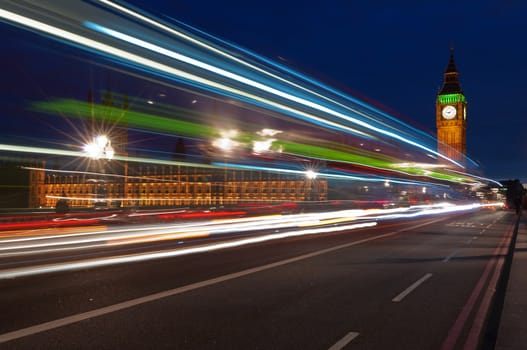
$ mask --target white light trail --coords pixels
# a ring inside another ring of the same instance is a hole
[[[300,104],[337,117],[368,129],[411,145],[424,150],[444,159],[464,169],[463,165],[448,157],[430,148],[390,131],[376,127],[368,123],[353,117],[346,115],[335,110],[305,99],[274,88],[269,86],[214,66],[161,47],[128,35],[93,23],[87,24],[92,28],[98,30],[111,36],[146,49],[206,70],[261,90],[278,96]],[[323,120],[325,124],[329,121]]]
[[[196,39],[184,33],[137,12],[108,0],[99,0],[100,2],[131,16],[160,29],[194,44],[209,50],[214,53],[227,58],[237,63],[278,80],[314,95],[340,107],[368,118],[370,117],[359,111],[326,96],[280,76],[259,67],[244,60],[240,59],[205,42]],[[362,106],[370,109],[372,107],[362,102],[351,99],[348,96],[344,96],[348,100],[352,100]],[[388,117],[407,127],[404,123],[390,116]],[[344,95],[330,88],[331,92],[335,92],[340,96]],[[315,81],[316,85],[322,86],[321,84]],[[298,73],[292,72],[297,76],[298,76]],[[380,114],[385,115],[385,113]]]
[[[127,240],[148,236],[177,235],[173,238],[178,238],[178,234],[202,236],[206,233],[208,235],[271,229],[276,230],[317,224],[329,218],[340,217],[347,217],[350,222],[358,216],[369,213],[363,210],[353,210],[351,211],[343,211],[322,213],[289,215],[284,216],[280,215],[225,220],[201,221],[189,224],[182,224],[166,225],[161,227],[131,228],[106,231],[100,231],[65,235],[61,234],[53,237],[45,236],[38,237],[34,236],[1,240],[0,252],[13,251],[21,249],[31,249],[49,247],[84,244],[100,242],[102,246],[108,245],[107,241],[121,241],[125,244]],[[32,241],[39,241],[41,242],[28,243]],[[83,238],[81,236],[91,236]]]
[[[95,50],[109,54],[162,72],[220,90],[235,94],[249,99],[255,101],[261,102],[270,106],[276,108],[286,111],[295,115],[300,115],[313,120],[349,133],[362,135],[367,137],[371,136],[350,127],[330,121],[279,103],[236,89],[227,86],[183,71],[157,62],[128,52],[78,35],[17,14],[1,9],[0,10],[0,17],[12,22],[18,23],[33,29],[53,35]]]
[[[261,167],[237,164],[233,163],[209,164],[172,161],[140,157],[132,157],[115,155],[113,159],[122,161],[155,164],[192,166],[198,168],[213,168],[217,169],[232,168],[243,168],[281,173],[298,174],[296,175],[305,176],[305,170],[297,170],[282,168]],[[72,151],[56,149],[15,145],[0,144],[0,150],[27,153],[51,155],[60,155],[74,157],[85,157],[84,152]],[[387,180],[383,178],[363,177],[350,175],[326,173],[320,172],[316,174],[321,178],[347,180],[354,180],[376,182],[383,182]],[[65,173],[72,173],[92,175],[103,175],[107,177],[126,177],[124,175],[102,173],[75,171],[46,169],[30,167],[24,167],[27,169],[58,172]],[[424,182],[399,180],[391,179],[390,182],[413,185],[420,184],[432,185]],[[162,182],[168,182],[173,181],[154,178],[131,176],[127,176],[127,178],[132,178]],[[433,185],[438,186],[448,187],[448,185],[432,183]],[[401,174],[410,175],[412,174],[400,172]],[[377,169],[383,168],[371,167]],[[82,200],[87,198],[78,198]]]
[[[21,237],[11,237],[0,239],[0,256],[40,253],[51,248],[64,249],[71,246],[76,249],[93,248],[95,243],[103,247],[110,245],[126,244],[164,240],[170,240],[226,234],[272,230],[298,229],[303,227],[332,225],[331,228],[338,230],[336,225],[359,220],[377,220],[415,217],[428,215],[436,215],[460,211],[474,210],[482,207],[503,205],[500,203],[456,205],[448,203],[440,204],[385,209],[358,209],[284,215],[274,215],[216,220],[206,220],[168,225],[109,229],[87,232],[77,232],[66,234],[48,235]]]
[[[298,236],[322,234],[377,226],[378,220],[443,214],[460,211],[474,210],[482,207],[503,205],[500,203],[456,205],[448,203],[389,209],[359,210],[360,209],[281,216],[276,215],[204,222],[148,227],[125,228],[65,234],[0,239],[2,244],[0,257],[18,256],[46,252],[52,252],[100,247],[111,245],[151,242],[170,239],[175,240],[219,234],[259,230],[283,230],[278,232],[191,247],[168,250],[70,262],[61,262],[54,264],[0,270],[0,279],[12,278],[43,273],[62,271],[165,258],[206,252]],[[368,221],[353,223],[346,223],[360,219]]]
[[[364,223],[333,227],[312,229],[298,230],[276,234],[267,235],[208,245],[167,251],[163,251],[106,258],[102,258],[82,261],[70,262],[18,268],[0,270],[0,279],[7,279],[38,274],[90,268],[119,264],[137,262],[175,257],[184,255],[209,252],[217,250],[237,247],[245,245],[259,243],[291,237],[306,235],[312,235],[324,233],[370,227],[378,225],[374,222]]]
[[[0,16],[9,21],[16,22],[37,30],[42,31],[67,40],[103,52],[161,71],[195,82],[247,97],[249,94],[182,71],[116,48],[78,35],[8,11],[0,9]],[[314,102],[304,99],[237,75],[187,57],[187,62],[196,64],[200,67],[239,81],[243,83],[277,95],[292,101],[329,114],[395,139],[419,148],[423,149],[463,168],[461,164],[425,146],[390,131],[378,128],[370,124]],[[352,128],[321,118],[310,115],[310,119],[353,133],[365,134]],[[170,51],[145,42],[108,29],[108,30],[129,38],[134,43],[144,45],[144,48],[159,49],[162,54],[179,55]],[[290,111],[292,108],[255,96],[251,97],[257,101],[263,101],[272,106]],[[308,113],[293,109],[293,113],[297,115],[304,115]]]

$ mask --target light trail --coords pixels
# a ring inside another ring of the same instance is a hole
[[[62,233],[57,235],[6,237],[0,239],[0,257],[32,254],[56,251],[63,249],[82,249],[89,248],[136,243],[213,236],[220,236],[224,234],[229,234],[272,230],[277,231],[288,229],[299,229],[303,227],[322,226],[331,225],[332,228],[336,228],[335,224],[363,220],[372,221],[444,214],[449,213],[472,210],[490,206],[500,206],[502,203],[456,205],[448,203],[441,203],[433,205],[412,206],[387,209],[354,209],[300,214],[276,215],[190,222],[188,223],[156,226],[108,229],[85,232]]]
[[[342,119],[365,128],[422,149],[428,152],[446,160],[464,169],[463,165],[428,147],[390,131],[376,127],[366,122],[339,112],[333,109],[326,107],[314,102],[280,90],[217,67],[188,57],[175,52],[119,32],[93,23],[86,23],[87,26],[116,38],[152,51],[212,72],[227,78],[232,79],[247,85],[300,104]],[[323,120],[319,118],[313,118],[319,121],[327,122],[327,120]]]
[[[370,222],[336,227],[298,230],[276,234],[267,235],[208,245],[182,249],[130,255],[81,261],[43,265],[32,267],[26,267],[4,270],[0,270],[0,279],[8,279],[25,276],[54,272],[67,271],[90,268],[119,264],[163,259],[191,254],[202,253],[231,248],[247,245],[288,238],[307,235],[314,235],[323,233],[341,231],[376,226],[376,222]]]
[[[366,182],[376,182],[383,183],[387,181],[400,184],[410,185],[414,185],[448,187],[448,185],[429,182],[407,180],[403,180],[395,178],[379,177],[368,177],[352,175],[338,174],[322,172],[317,172],[317,177],[329,179],[350,180],[356,180]],[[259,166],[230,163],[220,163],[216,162],[212,164],[219,167],[224,166],[235,169],[261,170],[266,171],[284,173],[301,175],[305,175],[305,170],[283,169]],[[471,183],[465,183],[458,178],[452,177],[448,177],[444,180],[466,184],[473,184]],[[431,179],[435,178],[430,174],[426,175],[420,174],[413,174],[400,171],[400,173],[406,175],[422,176],[431,178]],[[384,168],[379,168],[376,170],[387,170]],[[368,167],[375,169],[372,165]]]
[[[108,245],[107,241],[115,245],[117,241],[125,242],[132,239],[135,244],[138,237],[172,235],[179,239],[178,234],[194,234],[198,236],[209,235],[219,235],[229,233],[235,233],[259,230],[277,230],[294,227],[299,227],[330,218],[337,217],[346,217],[350,220],[355,220],[356,216],[363,215],[369,212],[362,210],[352,210],[326,213],[266,216],[262,217],[224,220],[181,225],[175,224],[161,227],[133,228],[120,229],[108,231],[89,232],[85,234],[77,233],[67,235],[15,238],[3,240],[0,249],[0,258],[4,252],[11,252],[23,249],[46,248],[58,246],[83,244],[89,243],[91,248],[93,243],[99,242],[103,246]]]
[[[102,52],[166,73],[206,86],[250,99],[254,101],[258,101],[270,106],[286,111],[295,115],[300,115],[308,118],[308,119],[339,130],[353,134],[368,136],[368,135],[355,129],[336,123],[273,101],[267,100],[240,90],[232,88],[227,86],[183,71],[125,51],[84,37],[43,23],[2,9],[0,9],[0,18],[26,26],[35,30],[44,32],[98,51]]]
[[[404,144],[432,158],[442,158],[460,168],[464,168],[462,162],[447,158],[416,137],[424,134],[379,110],[301,74],[251,53],[252,59],[235,54],[227,48],[231,44],[221,45],[184,31],[109,0],[99,0],[103,7],[84,2],[72,6],[66,1],[49,5],[5,2],[4,9],[0,9],[0,19],[72,45],[78,48],[102,55],[141,72],[146,72],[158,77],[248,103],[255,108],[264,108],[272,113],[276,111],[314,125],[367,139],[376,145],[385,143],[394,149],[382,150],[388,154]],[[382,182],[389,181],[396,184],[447,187],[443,182],[474,186],[478,186],[489,179],[450,169],[416,166],[396,158],[416,159],[417,152],[391,157],[384,155],[376,157],[370,149],[370,153],[335,142],[326,144],[317,141],[300,143],[278,140],[277,144],[289,154],[316,160],[344,163],[344,169],[338,171],[329,168],[319,172],[319,177],[330,180]],[[191,137],[210,137],[218,132],[203,124],[178,121],[153,115],[140,115],[130,110],[128,115],[136,127],[147,129],[153,125],[174,135],[187,133]],[[208,164],[172,161],[142,157],[120,157],[116,160],[146,164],[180,165],[202,168],[247,169],[301,175],[302,171],[284,166],[258,166],[229,163]],[[84,156],[77,151],[0,144],[0,151],[79,157]],[[94,115],[90,108],[98,109],[98,105],[80,104],[76,101],[53,106],[47,103],[48,113],[64,112],[70,116],[76,114]],[[370,176],[356,175],[363,171],[375,174]],[[243,135],[245,141],[254,139],[247,134]],[[392,126],[387,120],[398,123]],[[9,5],[16,10],[8,10]],[[268,62],[267,67],[260,62]],[[290,74],[279,75],[285,71]]]
[[[354,109],[347,105],[343,104],[317,92],[309,89],[301,85],[281,77],[248,62],[240,59],[203,41],[196,39],[160,22],[120,5],[108,0],[99,0],[100,2],[151,25],[161,29],[171,34],[182,38],[194,44],[204,48],[254,70],[314,95],[327,101],[368,118],[369,116]],[[258,55],[254,54],[243,48],[235,46],[235,48],[260,60],[271,66],[287,72],[290,74],[326,90],[362,107],[374,111],[384,117],[396,122],[401,126],[409,128],[414,132],[418,133],[430,139],[430,135],[422,131],[412,127],[393,117],[363,102],[346,95],[339,91],[297,72]],[[199,31],[199,32],[216,40],[227,46],[234,46],[206,33]],[[162,48],[162,52],[168,52],[170,51]]]
[[[370,155],[361,155],[351,149],[347,152],[320,146],[283,141],[278,141],[274,144],[288,151],[286,153],[304,157],[338,161],[366,166],[372,169],[384,169],[401,174],[425,176],[432,179],[438,179],[455,182],[464,182],[469,180],[459,180],[460,175],[456,173],[456,176],[444,175],[430,171],[425,172],[419,167],[406,167],[404,172],[400,165],[400,161],[395,159],[391,162],[381,159],[377,159]],[[215,136],[209,127],[192,123],[186,122],[180,127],[177,126],[178,122],[171,119],[153,115],[129,111],[127,114],[127,121],[128,125],[150,129],[154,125],[158,128],[165,128],[164,130],[180,135],[184,135],[206,137],[211,137]],[[57,102],[42,102],[34,105],[37,110],[51,113],[67,113],[78,117],[82,116],[86,118],[93,114],[101,116],[106,116],[106,113],[98,113],[99,109],[104,107],[96,105],[91,107],[86,103],[79,101],[61,101]],[[255,137],[244,134],[242,138],[252,141]],[[230,164],[226,167],[232,167]],[[93,113],[94,109],[97,113]]]
[[[5,10],[0,10],[0,16],[9,21],[18,23],[29,27],[35,30],[41,31],[96,50],[145,66],[197,83],[241,96],[249,97],[253,100],[290,112],[294,115],[301,115],[324,125],[337,128],[345,132],[360,133],[358,130],[315,116],[276,102],[250,95],[246,93],[182,71],[131,53],[107,45],[43,23]],[[443,158],[456,165],[462,167],[459,163],[442,155],[426,146],[388,130],[382,129],[363,121],[314,102],[255,81],[200,62],[201,68],[207,68],[228,77],[289,100],[339,118],[373,131],[424,150],[439,157]],[[141,41],[134,42],[158,51],[163,48]],[[186,61],[196,64],[196,60]]]
[[[203,253],[258,243],[307,235],[315,235],[345,231],[376,226],[379,220],[397,218],[414,217],[418,215],[436,215],[461,211],[474,210],[485,206],[480,204],[471,204],[458,206],[447,203],[435,205],[403,208],[367,210],[348,210],[287,216],[271,216],[251,218],[242,218],[238,220],[222,220],[218,222],[195,223],[181,226],[181,233],[176,232],[179,225],[169,225],[159,229],[149,227],[130,229],[114,229],[111,236],[108,231],[71,234],[72,240],[69,244],[87,243],[89,248],[96,248],[99,241],[104,247],[108,244],[125,244],[151,242],[168,239],[181,239],[216,234],[220,235],[229,232],[242,232],[246,230],[262,229],[264,230],[273,229],[275,233],[258,235],[221,242],[214,242],[187,248],[180,247],[167,250],[91,259],[69,262],[59,262],[51,264],[13,268],[0,270],[0,279],[5,279],[54,272],[67,271],[119,264],[169,258],[183,255]],[[82,249],[82,247],[71,247],[63,246],[53,250],[53,246],[61,243],[53,242],[53,238],[33,237],[26,237],[18,239],[1,240],[3,252],[0,256],[17,256],[15,255]],[[4,246],[6,241],[22,244],[12,246],[8,248]],[[82,235],[96,235],[93,239],[85,238],[78,238]],[[360,218],[368,221],[353,223]],[[283,219],[292,221],[288,223],[282,223]],[[262,228],[262,222],[267,222],[267,226]],[[31,248],[38,248],[37,250],[27,251]],[[114,242],[108,239],[113,236]],[[52,242],[41,242],[46,239]],[[501,203],[494,203],[490,205],[498,205]],[[36,245],[35,241],[42,241]],[[280,229],[276,226],[281,224]],[[206,231],[201,230],[208,227]]]
[[[180,165],[201,168],[223,169],[227,168],[236,169],[247,169],[260,170],[278,173],[283,173],[296,174],[300,176],[305,176],[305,170],[298,170],[283,168],[266,167],[228,163],[217,163],[209,164],[174,161],[141,157],[135,157],[115,155],[113,159],[121,161],[165,165]],[[58,155],[79,158],[87,157],[84,152],[38,147],[32,147],[17,145],[0,144],[0,150],[13,152],[52,155]],[[414,185],[416,184],[421,185],[447,186],[442,184],[418,181],[387,178],[376,178],[369,176],[363,176],[339,174],[334,174],[327,172],[319,172],[318,176],[322,178],[345,180],[354,180],[374,182],[384,182],[388,180],[395,183]],[[434,179],[441,179],[462,184],[469,180],[451,176],[444,174],[430,172],[426,175],[420,173],[420,169],[416,168],[416,175],[410,172],[396,171],[402,174],[424,176]],[[90,172],[59,170],[58,172],[85,174],[90,175],[102,175],[110,177],[122,177],[124,175]],[[31,167],[26,167],[27,169],[42,170],[49,171],[53,169],[46,169]],[[377,167],[378,169],[391,170],[390,168]],[[145,180],[148,178],[134,177]],[[373,169],[373,166],[366,164]],[[88,198],[78,198],[82,200]],[[331,150],[326,151],[331,153]],[[161,182],[162,180],[155,180]]]

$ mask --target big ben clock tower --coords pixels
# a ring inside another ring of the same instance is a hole
[[[450,58],[444,77],[443,85],[437,97],[436,104],[436,120],[438,147],[438,151],[442,154],[454,160],[462,162],[466,151],[466,109],[467,103],[459,82],[459,75],[454,62],[453,49],[451,49]]]

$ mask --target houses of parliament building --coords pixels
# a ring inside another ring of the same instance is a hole
[[[127,149],[128,139],[127,124],[122,124],[117,127],[104,127],[104,121],[88,121],[89,133],[96,136],[101,129],[108,130],[108,140],[112,140],[112,151],[118,159],[89,159],[77,160],[78,164],[69,164],[69,170],[62,170],[60,164],[48,164],[48,166],[30,167],[29,207],[55,207],[60,199],[66,198],[70,207],[153,207],[184,206],[212,206],[233,205],[241,203],[303,201],[327,201],[328,185],[325,179],[310,179],[302,174],[286,174],[247,170],[235,170],[225,167],[194,166],[184,160],[167,162],[174,165],[147,164],[136,161],[129,161]],[[126,113],[128,103],[124,97],[122,106],[116,107],[110,92],[108,90],[102,101],[102,105],[106,105],[120,113]],[[91,93],[89,99],[93,102]]]
[[[65,174],[48,170],[33,170],[31,191],[33,199],[32,206],[54,207],[60,198],[67,198],[71,207],[107,206],[142,207],[231,205],[242,203],[300,201],[322,201],[327,199],[327,182],[323,180],[314,180],[264,172],[231,170],[205,171],[201,168],[188,166],[160,166],[138,166],[128,168],[129,175],[116,177],[109,174],[97,175],[98,179],[93,179],[94,176],[87,174]]]

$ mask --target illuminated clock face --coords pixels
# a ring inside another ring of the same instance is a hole
[[[442,116],[446,119],[453,119],[456,115],[456,109],[454,106],[448,105],[449,106],[445,106],[442,110]]]

